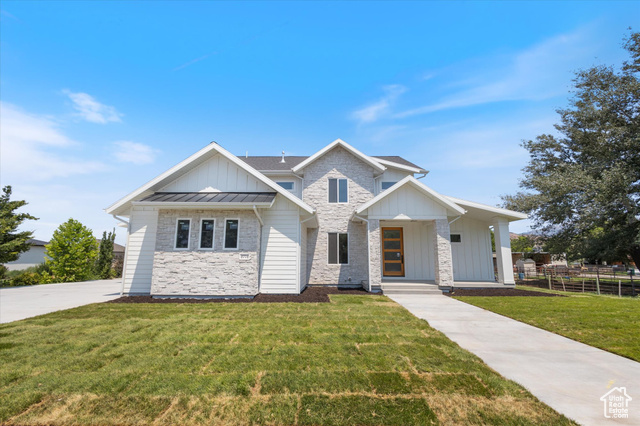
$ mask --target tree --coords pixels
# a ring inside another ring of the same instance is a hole
[[[16,210],[28,204],[25,200],[15,201],[10,201],[12,190],[11,186],[5,186],[3,189],[3,195],[0,196],[0,264],[17,260],[20,254],[29,250],[31,246],[27,241],[34,236],[32,231],[27,231],[17,232],[18,227],[26,220],[37,220],[39,219],[27,213],[16,213]]]
[[[95,266],[96,275],[100,278],[104,279],[108,279],[112,277],[113,252],[115,237],[115,230],[107,235],[107,231],[104,231],[100,242],[98,255]]]
[[[529,253],[533,252],[535,243],[531,237],[525,235],[521,235],[517,237],[512,239],[511,240],[511,248],[512,252],[519,253]]]
[[[50,258],[45,261],[51,267],[51,272],[57,281],[62,282],[68,282],[81,281],[93,278],[94,274],[94,263],[97,256],[97,243],[90,229],[81,224],[80,222],[70,218],[68,221],[60,225],[56,231],[54,231],[53,236],[49,244],[45,246],[46,250],[46,255]]]
[[[573,259],[590,257],[599,260],[627,260],[629,256],[640,265],[640,33],[631,33],[624,46],[631,56],[618,71],[609,66],[597,66],[576,73],[575,89],[568,108],[558,110],[561,123],[554,126],[560,135],[543,134],[522,144],[530,153],[530,163],[523,169],[524,175],[519,186],[525,190],[504,198],[505,207],[526,212],[534,219],[534,226],[546,239],[545,249],[557,253],[565,252]]]

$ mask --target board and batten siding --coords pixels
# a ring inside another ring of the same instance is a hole
[[[461,234],[461,243],[451,243],[454,276],[454,280],[459,281],[489,281],[493,282],[495,280],[491,248],[491,239],[489,227],[487,223],[469,218],[462,217],[450,225],[450,234]]]
[[[399,213],[403,214],[405,218],[422,220],[426,220],[438,218],[447,218],[446,208],[409,185],[405,185],[391,193],[368,209],[368,215],[370,219],[396,219]]]
[[[239,192],[273,192],[273,189],[269,187],[221,155],[217,154],[162,188],[157,192],[198,192],[202,191]]]
[[[376,195],[383,191],[382,188],[382,182],[398,182],[408,176],[413,174],[412,173],[395,169],[388,168],[381,176],[376,179],[375,191],[375,195]]]
[[[127,240],[125,259],[125,267],[123,275],[123,294],[150,294],[157,229],[158,217],[158,210],[150,207],[134,207],[131,212],[130,221],[130,231]]]
[[[299,208],[282,196],[278,195],[273,206],[269,209],[265,209],[261,211],[264,224],[262,232],[262,247],[260,289],[260,293],[283,294],[297,294],[299,290],[300,271],[298,266],[300,253],[299,249],[300,231]]]

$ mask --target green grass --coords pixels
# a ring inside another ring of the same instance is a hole
[[[428,424],[571,424],[518,385],[499,376],[475,356],[461,348],[384,296],[331,295],[332,304],[95,304],[0,326],[0,421],[13,424],[283,424],[370,424],[401,425]]]
[[[599,295],[570,293],[518,286],[521,289],[566,295],[567,297],[480,297],[473,296],[455,297],[462,301],[532,325],[619,355],[635,360],[640,362],[640,340],[637,335],[640,328],[640,298],[622,297]]]

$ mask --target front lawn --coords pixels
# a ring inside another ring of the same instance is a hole
[[[604,350],[635,360],[640,362],[640,340],[637,335],[640,328],[640,298],[603,296],[552,291],[568,297],[455,297],[462,301],[567,337]],[[528,288],[532,290],[550,292],[549,290]],[[529,289],[524,286],[519,286],[518,289]]]
[[[0,326],[0,420],[13,424],[147,424],[386,424],[566,424],[571,423],[532,396],[520,386],[499,376],[473,355],[461,348],[384,296],[333,295],[330,303],[212,304],[96,304]]]

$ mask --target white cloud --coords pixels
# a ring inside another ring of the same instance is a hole
[[[63,90],[63,93],[69,97],[73,103],[73,107],[77,111],[77,115],[85,120],[93,123],[104,124],[111,122],[121,122],[121,118],[123,114],[117,111],[114,107],[102,104],[90,95],[82,92],[75,93],[68,90]]]
[[[140,165],[152,163],[154,161],[158,151],[147,145],[129,141],[118,141],[114,143],[116,150],[114,154],[118,161]]]
[[[407,90],[404,86],[396,84],[394,85],[389,85],[382,87],[385,94],[381,99],[367,106],[355,111],[351,114],[352,118],[360,123],[370,123],[378,120],[386,115],[390,110],[392,105],[399,96]]]
[[[101,162],[84,160],[76,157],[71,150],[81,145],[72,140],[62,133],[57,123],[51,118],[28,113],[14,105],[4,102],[0,102],[0,116],[3,122],[0,127],[1,153],[0,164],[3,184],[14,184],[18,182],[26,182],[41,181],[59,177],[66,177],[74,175],[91,173],[103,170],[107,167]],[[65,153],[60,153],[61,148]]]
[[[443,110],[503,101],[524,100],[543,100],[567,93],[570,86],[574,71],[578,68],[591,65],[594,53],[597,48],[584,28],[569,34],[563,34],[546,40],[525,50],[507,57],[494,56],[458,64],[439,74],[456,76],[460,80],[446,85],[450,87],[459,87],[457,91],[443,97],[437,102],[395,113],[394,118],[403,118]]]

